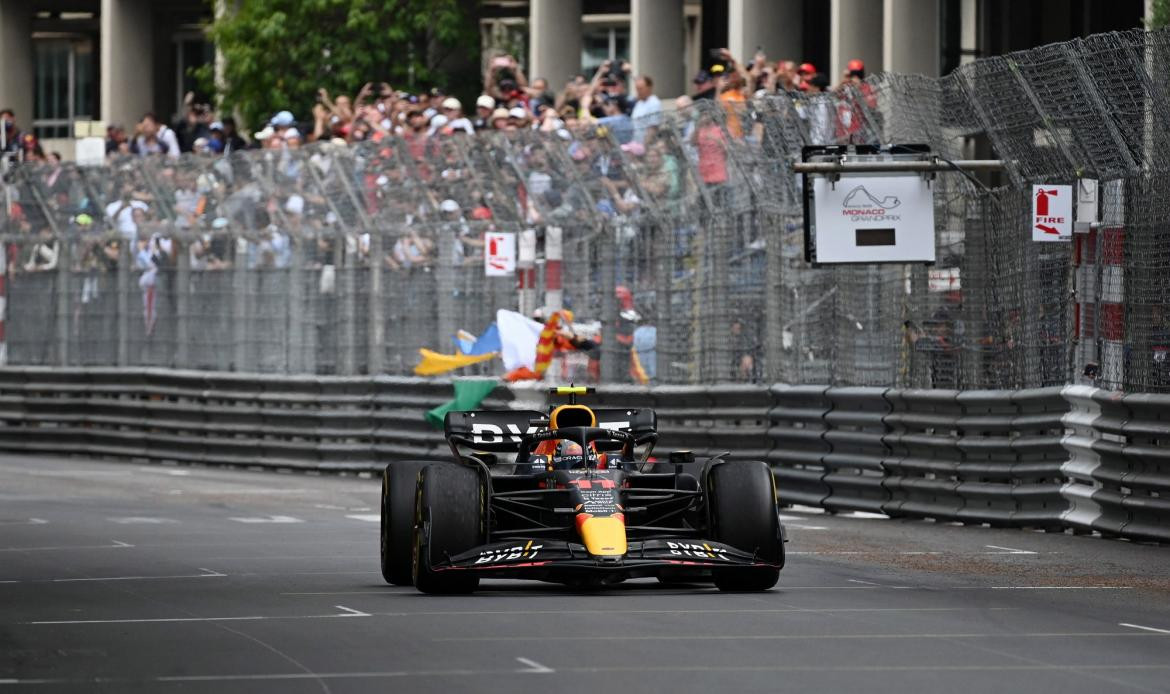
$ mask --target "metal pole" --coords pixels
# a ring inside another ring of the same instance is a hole
[[[176,255],[176,272],[175,283],[176,299],[175,303],[176,311],[176,322],[174,368],[191,368],[190,359],[190,295],[192,290],[189,245],[190,241],[173,234],[172,239],[174,251]]]
[[[116,274],[117,300],[117,366],[129,366],[129,344],[131,269],[134,255],[133,242],[122,238],[119,245],[120,251]]]
[[[356,349],[355,339],[356,331],[356,313],[355,278],[356,248],[351,250],[347,245],[346,233],[339,226],[337,242],[340,256],[337,266],[337,299],[340,310],[339,358],[338,371],[339,375],[351,375],[355,373]]]
[[[67,366],[69,362],[70,320],[70,270],[71,256],[68,237],[57,235],[58,243],[56,297],[56,337],[58,348],[57,359],[59,366]]]
[[[305,289],[304,256],[306,239],[302,235],[298,234],[290,238],[292,252],[289,270],[289,288],[286,306],[289,339],[287,348],[288,352],[287,367],[290,373],[304,373],[305,348],[306,303],[304,299]]]
[[[248,353],[246,341],[247,334],[247,287],[248,283],[247,266],[247,239],[240,237],[235,240],[235,251],[232,269],[233,277],[232,307],[233,311],[233,371],[246,371],[248,367],[247,361]]]
[[[796,173],[817,174],[878,172],[945,172],[960,169],[964,171],[1002,171],[1007,163],[1002,160],[953,160],[949,162],[937,159],[918,161],[850,161],[847,156],[837,161],[794,162],[791,169]]]
[[[370,237],[369,264],[369,283],[367,301],[368,319],[367,342],[367,371],[371,376],[384,372],[384,337],[383,274],[384,237],[380,229],[368,226]],[[440,292],[445,286],[449,295],[451,283],[441,283]]]

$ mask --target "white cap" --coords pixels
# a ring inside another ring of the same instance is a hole
[[[305,202],[303,197],[298,194],[293,194],[287,200],[284,208],[286,212],[299,215],[303,213]]]
[[[461,102],[457,98],[453,97],[448,97],[442,101],[441,106],[444,109],[457,109],[457,110],[462,108]]]
[[[285,140],[296,139],[300,140],[304,139],[298,129],[294,127],[290,127],[284,132],[283,136]]]
[[[446,212],[456,212],[460,210],[460,206],[455,200],[451,199],[446,199],[441,202],[440,207],[441,211]]]
[[[523,107],[517,106],[511,109],[508,113],[509,117],[520,119],[528,119],[528,113]]]
[[[269,125],[260,131],[254,134],[254,138],[257,140],[266,140],[274,135],[274,131],[273,126]]]
[[[477,108],[494,109],[496,104],[494,98],[484,93],[477,98],[476,103]]]

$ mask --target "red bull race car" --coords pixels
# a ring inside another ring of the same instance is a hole
[[[594,409],[576,402],[577,396],[593,392],[592,388],[570,386],[551,389],[553,396],[568,396],[570,402],[551,407],[549,413],[516,410],[451,412],[445,416],[445,435],[455,457],[449,461],[407,461],[388,464],[383,476],[381,510],[381,567],[384,578],[393,585],[413,585],[424,593],[463,593],[475,590],[482,578],[523,578],[582,586],[605,586],[633,578],[654,577],[665,583],[707,581],[726,591],[762,591],[775,586],[784,563],[784,530],[779,520],[774,478],[765,462],[725,461],[720,455],[699,463],[689,451],[672,451],[666,464],[649,460],[658,437],[656,415],[651,409]]]

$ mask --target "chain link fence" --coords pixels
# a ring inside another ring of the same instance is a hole
[[[1170,391],[1170,89],[1157,68],[1170,58],[1170,32],[1110,33],[975,62],[942,79],[881,73],[857,88],[822,94],[788,94],[734,102],[701,102],[645,122],[590,123],[548,132],[514,131],[240,152],[225,158],[125,159],[97,168],[23,166],[8,175],[3,231],[8,255],[6,334],[9,364],[158,366],[281,373],[410,373],[421,347],[452,353],[455,331],[483,332],[501,308],[531,311],[561,296],[582,330],[601,342],[593,353],[563,359],[551,377],[629,383],[633,342],[646,373],[657,383],[774,382],[940,388],[1029,388],[1083,381],[1129,391]],[[954,172],[935,177],[936,264],[813,267],[804,262],[801,183],[790,167],[806,144],[925,143],[947,159],[989,151],[1006,161],[1005,173],[985,185]],[[1100,222],[1069,244],[1031,242],[1031,183],[1077,183],[1081,177],[1099,180]],[[560,274],[538,255],[533,284],[483,274],[483,232],[535,233],[540,249],[550,228],[561,229],[565,259]],[[499,361],[468,367],[471,373],[500,373]]]

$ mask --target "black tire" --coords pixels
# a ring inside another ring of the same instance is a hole
[[[708,472],[706,482],[711,526],[714,539],[743,551],[756,554],[761,559],[778,566],[737,568],[714,572],[714,581],[718,589],[726,591],[761,591],[771,589],[778,581],[780,568],[784,561],[784,552],[779,520],[774,478],[767,463],[754,461],[724,463],[713,466]]]
[[[414,585],[422,592],[433,594],[465,593],[473,591],[478,586],[478,577],[467,571],[434,571],[430,568],[436,560],[461,553],[485,542],[486,491],[478,471],[465,465],[450,463],[439,463],[424,467],[419,477],[415,508],[415,537],[412,561]]]
[[[412,564],[414,515],[418,472],[429,463],[424,461],[402,461],[387,465],[382,478],[380,537],[380,549],[381,571],[385,580],[392,585],[405,586],[413,585]]]

